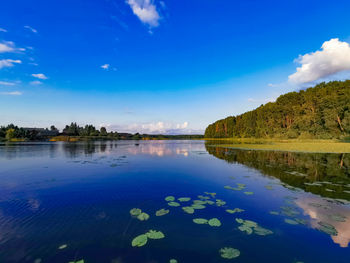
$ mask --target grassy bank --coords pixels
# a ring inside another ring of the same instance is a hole
[[[230,148],[252,150],[261,150],[278,151],[301,152],[324,153],[350,153],[350,143],[341,141],[333,140],[272,140],[252,139],[248,139],[228,140],[230,139],[222,140],[213,140],[211,144],[216,146]]]

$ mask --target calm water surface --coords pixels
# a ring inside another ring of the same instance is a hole
[[[223,148],[213,142],[193,141],[121,141],[117,142],[73,143],[29,143],[0,145],[0,262],[20,262],[45,263],[79,261],[102,263],[167,262],[172,258],[180,262],[259,262],[350,263],[350,156],[335,154],[305,154],[257,151],[246,151]],[[236,218],[255,221],[259,226],[274,232],[268,235],[249,234],[240,230]],[[143,247],[132,247],[131,242],[137,236],[152,229],[160,231],[166,236],[162,239],[150,240]],[[212,201],[202,209],[196,209],[193,215],[185,213],[181,207],[192,205],[193,200]],[[240,256],[233,259],[223,259],[218,251],[225,246],[240,250]],[[207,224],[200,225],[193,222],[194,218],[219,218],[222,226],[214,227]],[[179,207],[170,207],[164,197],[170,196],[178,197],[190,197],[191,201],[181,202]],[[130,215],[131,208],[139,208],[151,216],[147,221],[141,221]],[[155,212],[161,208],[170,209],[169,213],[163,216],[156,216]],[[225,210],[236,208],[245,210],[232,214]],[[217,193],[210,196],[204,192]],[[216,199],[226,202],[222,205]]]

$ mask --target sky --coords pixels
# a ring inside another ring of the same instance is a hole
[[[202,134],[207,125],[219,119],[243,113],[275,99],[281,94],[309,87],[323,81],[350,79],[350,1],[300,0],[273,1],[269,0],[135,0],[12,0],[2,2],[0,10],[0,125],[14,124],[24,127],[47,127],[54,125],[61,129],[72,121],[81,125],[92,124],[98,127],[105,126],[110,131],[127,132],[177,134]]]

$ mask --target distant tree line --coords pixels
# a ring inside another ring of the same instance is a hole
[[[326,83],[322,83],[312,88],[295,92],[291,92],[280,96],[276,101],[262,105],[256,109],[237,116],[231,116],[213,123],[206,128],[205,133],[205,138],[314,138],[321,139],[342,138],[350,136],[350,80],[344,81],[337,81]]]
[[[69,125],[66,125],[61,133],[53,124],[50,128],[25,128],[16,126],[12,124],[5,126],[0,126],[0,141],[19,141],[23,140],[27,141],[44,140],[55,138],[58,140],[64,140],[68,137],[92,139],[102,139],[106,140],[110,139],[115,140],[115,139],[128,140],[144,140],[167,139],[200,139],[204,137],[203,135],[152,135],[135,133],[135,134],[128,133],[108,132],[104,126],[98,129],[92,125],[79,126],[77,123],[73,122]]]

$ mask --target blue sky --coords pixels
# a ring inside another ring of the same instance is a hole
[[[41,1],[12,0],[1,3],[0,16],[0,125],[12,123],[22,126],[46,127],[54,124],[60,128],[73,121],[83,124],[105,125],[109,130],[156,133],[201,133],[209,123],[224,117],[242,113],[274,99],[283,93],[310,86],[320,81],[349,78],[350,62],[350,28],[350,1],[326,1],[300,0],[272,1],[250,0],[162,0],[94,0],[61,0]]]

